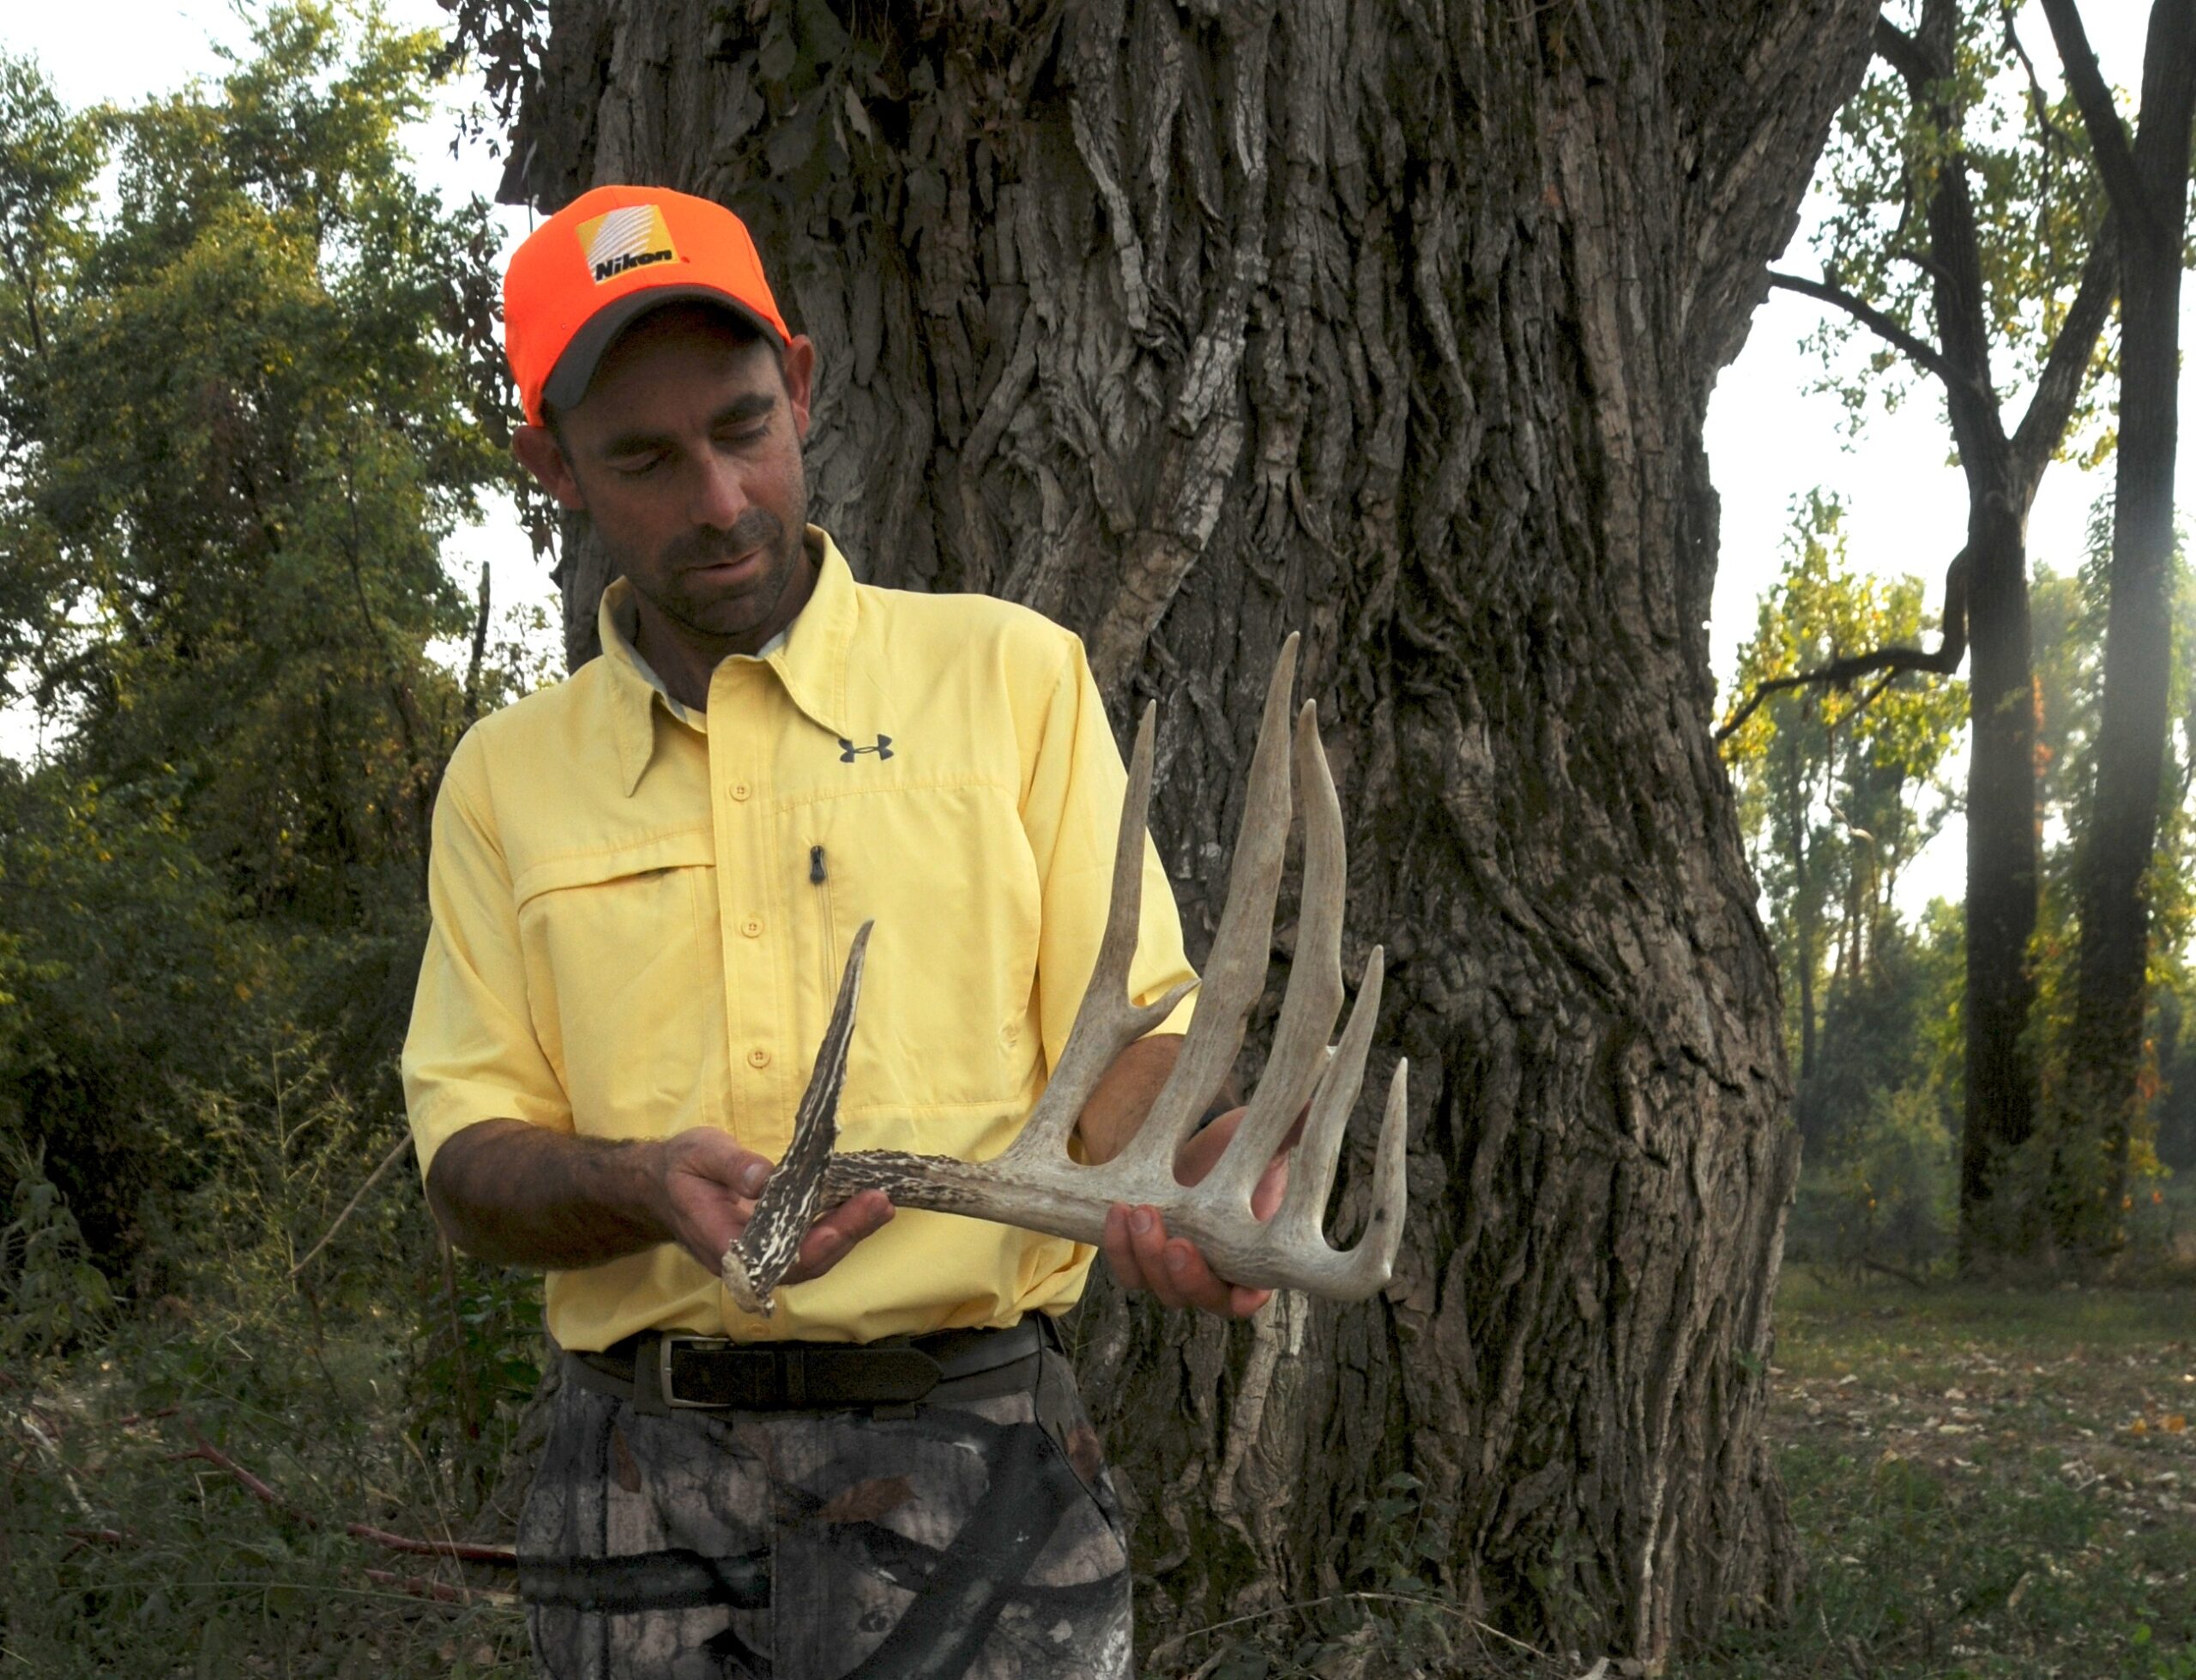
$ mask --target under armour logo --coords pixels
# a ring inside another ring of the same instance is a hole
[[[875,745],[858,747],[851,741],[842,737],[839,741],[842,762],[850,764],[855,762],[858,756],[864,754],[875,754],[881,760],[888,760],[893,756],[890,737],[880,733],[877,738]]]

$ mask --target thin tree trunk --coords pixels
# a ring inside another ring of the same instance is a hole
[[[1794,870],[1794,930],[1801,1024],[1801,1057],[1796,1079],[1801,1093],[1809,1092],[1815,1071],[1818,1022],[1815,994],[1818,917],[1814,912],[1808,865],[1810,862],[1807,824],[1807,810],[1803,786],[1795,795],[1790,819],[1793,837],[1792,863]],[[1804,1128],[1805,1112],[1803,1095],[1802,1123]]]
[[[1087,1383],[1132,1497],[1147,1636],[1263,1611],[1361,1581],[1401,1544],[1372,1502],[1392,1472],[1417,1478],[1422,1563],[1470,1606],[1523,1634],[1645,1656],[1788,1601],[1795,1557],[1761,1432],[1771,1307],[1796,1159],[1771,963],[1708,730],[1707,617],[1717,533],[1700,431],[1715,374],[1736,353],[1834,112],[1866,57],[1869,0],[1585,0],[1560,8],[1468,0],[1101,0],[866,9],[851,42],[812,5],[566,0],[514,145],[515,185],[548,205],[601,179],[649,179],[720,196],[750,217],[793,318],[819,342],[820,395],[809,464],[817,515],[873,581],[1010,595],[1080,629],[1112,703],[1163,697],[1156,830],[1195,947],[1210,936],[1263,671],[1295,627],[1352,818],[1351,966],[1378,939],[1392,965],[1380,1042],[1411,1056],[1413,1212],[1397,1282],[1382,1299],[1346,1310],[1286,1297],[1247,1326],[1159,1314],[1097,1282],[1074,1328]],[[1363,1204],[1361,1153],[1337,1200],[1345,1228]]]
[[[2157,848],[2168,727],[2181,298],[2193,109],[2196,109],[2196,0],[2157,0],[2146,43],[2140,135],[2119,166],[2105,157],[2104,178],[2124,232],[2115,525],[2093,806],[2078,864],[2080,929],[2076,1001],[2067,1053],[2067,1111],[2055,1126],[2051,1209],[2059,1241],[2094,1256],[2111,1252],[2123,1240],[2130,1141],[2142,1100],[2150,916],[2148,876]],[[2064,1],[2046,9],[2101,155],[2122,130],[2109,104],[2097,106],[2094,63]]]
[[[2017,1196],[1999,1197],[2002,1171],[2034,1131],[2037,1084],[2028,1027],[2037,991],[2030,948],[2037,919],[2039,846],[2036,768],[2036,703],[2031,665],[2023,501],[2017,515],[1994,498],[1976,496],[1970,503],[1970,754],[1967,804],[1965,1076],[1958,1249],[1964,1266],[2027,1250],[2032,1237],[2027,1210]]]
[[[1863,298],[1831,283],[1779,275],[1778,283],[1843,309],[1940,381],[1969,490],[1969,543],[1947,579],[1946,645],[1952,645],[1954,576],[1963,581],[1965,645],[1971,653],[1964,1123],[1959,1248],[1963,1266],[2025,1251],[2035,1229],[2028,1209],[2000,1194],[2003,1173],[2035,1130],[2038,1089],[2029,1026],[2037,991],[2029,949],[2039,911],[2036,698],[2029,635],[2024,523],[2044,473],[2064,438],[2118,281],[2117,248],[2111,222],[2100,228],[2025,414],[2010,433],[1998,401],[1980,237],[1965,159],[1955,150],[1941,165],[1931,162],[1919,188],[1928,234],[1934,345],[1922,340]],[[1967,117],[1957,65],[1961,0],[1926,0],[1911,35],[1882,17],[1874,23],[1873,48],[1899,76],[1925,129],[1956,141]]]

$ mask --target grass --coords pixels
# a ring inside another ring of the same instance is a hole
[[[530,1671],[508,1570],[392,1553],[345,1531],[353,1521],[420,1536],[463,1534],[530,1376],[532,1284],[475,1274],[448,1298],[427,1267],[392,1298],[385,1262],[375,1292],[322,1302],[270,1286],[118,1314],[66,1356],[19,1349],[0,1365],[0,1676],[522,1676]],[[1669,1680],[1804,1677],[1905,1680],[2016,1676],[2196,1680],[2196,1292],[2178,1288],[2030,1291],[1837,1285],[1793,1269],[1780,1297],[1771,1432],[1808,1568],[1795,1618],[1777,1629],[1740,1631],[1669,1667]],[[1296,1627],[1233,1629],[1178,1654],[1211,1680],[1546,1671],[1449,1605],[1415,1593]],[[272,1504],[198,1444],[270,1484]],[[492,1420],[477,1439],[455,1424],[468,1412]],[[1391,1573],[1414,1587],[1414,1562],[1398,1557]]]
[[[1809,1568],[1795,1618],[1781,1630],[1730,1635],[1719,1648],[1671,1669],[1681,1680],[1741,1680],[1741,1677],[2131,1677],[2137,1680],[2196,1677],[2196,1292],[2182,1289],[2009,1292],[1976,1287],[1841,1287],[1797,1274],[1782,1292],[1771,1430]]]

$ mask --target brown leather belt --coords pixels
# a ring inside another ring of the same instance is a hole
[[[745,1343],[677,1332],[644,1332],[598,1352],[573,1352],[569,1373],[582,1388],[629,1400],[645,1415],[662,1415],[674,1410],[823,1411],[860,1408],[910,1409],[919,1401],[986,1398],[1032,1385],[1040,1352],[1058,1337],[1048,1316],[1036,1313],[1006,1328],[951,1330],[858,1345],[793,1341]]]

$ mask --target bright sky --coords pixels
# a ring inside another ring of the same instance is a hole
[[[1917,574],[1928,581],[1932,614],[1940,604],[1942,569],[1964,540],[1964,485],[1951,466],[1940,405],[1925,392],[1890,416],[1874,416],[1857,443],[1843,437],[1836,400],[1807,394],[1819,368],[1797,345],[1821,318],[1820,305],[1777,292],[1757,315],[1744,354],[1721,378],[1708,416],[1707,446],[1722,504],[1722,551],[1710,629],[1716,671],[1728,680],[1740,643],[1752,632],[1759,597],[1777,574],[1792,498],[1819,485],[1849,501],[1850,550],[1856,563],[1885,575]],[[37,56],[66,100],[129,102],[221,69],[212,43],[244,44],[245,26],[223,0],[95,0],[75,7],[13,5],[0,25],[0,46]],[[2109,468],[2085,476],[2062,464],[2048,473],[2030,524],[2031,554],[2063,572],[2079,562],[2089,509],[2109,485]],[[505,606],[538,601],[555,617],[554,589],[509,520],[463,534],[449,556],[454,569],[470,575],[484,558],[492,563],[496,599]],[[500,165],[478,147],[449,155],[453,123],[446,112],[421,125],[412,150],[423,175],[453,200],[470,192],[492,198]],[[2109,81],[2130,89],[2139,81],[2145,6],[2136,0],[2090,0],[2082,9]],[[1956,817],[1907,876],[1903,894],[1915,905],[1934,894],[1959,897],[1964,838]],[[2023,38],[2044,72],[2056,65],[2048,30],[2034,0],[2019,14]],[[432,0],[385,0],[386,13],[399,24],[441,28],[447,16]],[[1817,272],[1803,231],[1779,265],[1802,273]],[[2196,413],[2196,378],[2184,381],[2183,412]],[[20,731],[0,730],[0,746],[21,751]],[[524,213],[505,212],[506,229],[522,235]],[[2196,287],[2191,287],[2190,344],[2196,344]]]
[[[214,47],[248,48],[250,27],[226,0],[94,0],[71,7],[35,6],[16,0],[0,16],[0,49],[35,55],[63,101],[79,106],[106,101],[124,105],[178,87],[194,75],[217,78],[226,69]],[[526,639],[562,665],[561,607],[546,566],[536,561],[507,503],[481,525],[460,532],[444,549],[445,563],[472,594],[482,563],[489,563],[498,639],[522,633],[510,615],[536,607],[547,616],[548,634]],[[478,95],[472,87],[452,85],[442,109],[413,129],[408,148],[419,176],[454,204],[474,194],[492,202],[503,166],[479,145],[450,154],[458,110]],[[383,0],[383,13],[397,27],[443,30],[449,20],[434,0]],[[21,756],[37,749],[36,720],[18,708],[0,717],[0,750]],[[528,231],[524,210],[499,210],[507,249]],[[465,656],[455,645],[448,653],[453,664]]]

